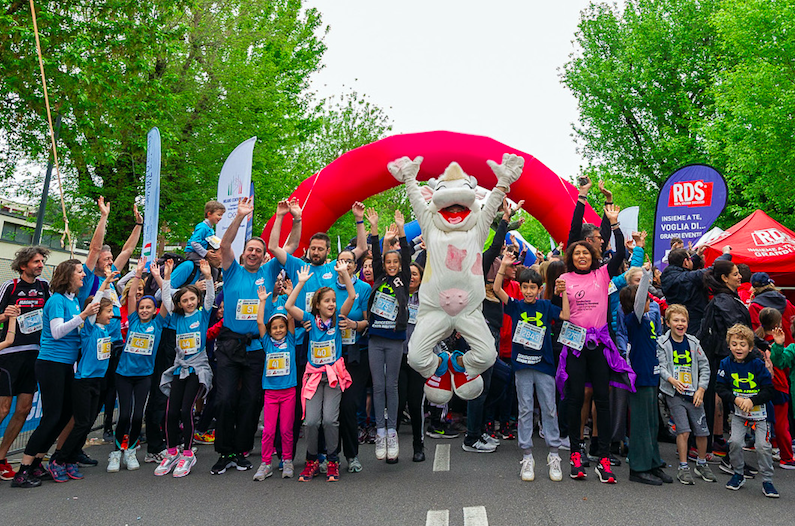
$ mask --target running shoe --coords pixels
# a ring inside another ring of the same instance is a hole
[[[587,476],[583,468],[581,459],[582,457],[580,451],[570,453],[570,458],[571,472],[570,477],[573,479],[585,479]]]
[[[424,392],[427,399],[430,403],[441,405],[448,403],[452,399],[453,393],[453,382],[451,373],[449,369],[449,353],[444,352],[439,354],[441,361],[440,365],[432,376],[425,381],[424,388]]]
[[[496,451],[497,447],[491,444],[486,443],[479,439],[469,445],[466,440],[462,444],[462,449],[467,452],[482,453],[492,453]]]
[[[352,458],[348,459],[348,467],[347,469],[349,473],[356,473],[361,472],[363,468],[361,463],[357,456]]]
[[[562,481],[562,472],[561,465],[562,461],[561,457],[557,454],[549,453],[547,459],[547,463],[549,470],[549,476],[550,480],[555,481]]]
[[[762,485],[763,494],[769,498],[779,498],[779,494],[775,487],[773,486],[772,482],[764,481]]]
[[[64,465],[67,476],[71,479],[76,480],[81,480],[85,477],[79,470],[78,464],[74,463],[68,463]]]
[[[98,466],[98,461],[92,458],[83,451],[81,450],[77,457],[77,461],[78,465],[83,466]]]
[[[33,476],[30,472],[30,470],[23,470],[19,469],[21,470],[16,474],[11,483],[11,487],[27,489],[41,486],[41,480]]]
[[[169,473],[174,467],[180,459],[180,454],[169,455],[167,454],[161,462],[154,472],[155,476],[163,476]]]
[[[212,467],[210,473],[213,475],[217,475],[225,473],[227,469],[237,466],[234,455],[220,455],[218,460]]]
[[[358,443],[361,445],[367,442],[367,431],[364,427],[359,427],[358,430]]]
[[[317,460],[307,460],[306,466],[299,476],[299,482],[305,482],[310,481],[319,474],[319,464]]]
[[[384,460],[386,458],[387,450],[387,437],[384,435],[377,435],[375,445],[375,453],[376,459],[380,460]]]
[[[695,483],[691,471],[689,467],[688,467],[678,469],[677,478],[682,484],[687,485],[694,485]]]
[[[501,435],[502,439],[507,440],[516,440],[517,426],[516,422],[512,421],[508,421],[501,429]]]
[[[0,460],[0,480],[8,481],[9,480],[13,480],[16,475],[16,473],[8,462],[6,458]]]
[[[68,481],[69,477],[66,472],[66,466],[58,463],[51,460],[47,466],[47,470],[50,474],[55,482],[59,483]]]
[[[103,442],[107,443],[111,443],[115,442],[115,436],[112,429],[110,430],[105,430],[103,433]]]
[[[127,470],[132,471],[136,470],[140,468],[139,462],[137,458],[137,452],[135,448],[124,450],[123,456],[125,465]]]
[[[778,448],[773,448],[772,451],[772,460],[778,462],[781,460],[780,449]]]
[[[615,484],[617,483],[617,479],[612,471],[612,467],[609,458],[605,457],[599,460],[599,462],[595,469],[596,472],[599,478],[602,483]]]
[[[211,430],[203,433],[197,432],[194,433],[194,441],[201,444],[214,444],[215,438],[215,431]]]
[[[42,464],[42,459],[35,458],[30,471],[30,477],[35,478],[42,481],[53,479],[50,473]]]
[[[707,452],[705,455],[705,460],[710,464],[720,464],[722,459],[718,458],[712,453]],[[697,448],[690,448],[688,451],[688,460],[692,462],[697,462],[698,458]]]
[[[586,468],[590,467],[590,463],[589,456],[581,454],[581,459],[582,467]],[[579,452],[583,452],[588,450],[586,441],[582,439],[579,443]]]
[[[177,478],[181,478],[187,476],[190,472],[192,467],[197,461],[195,454],[191,451],[189,452],[184,452],[179,458],[173,471],[173,477]]]
[[[428,425],[428,427],[425,434],[431,438],[438,439],[453,439],[458,438],[460,434],[452,430],[444,423],[439,426],[440,427],[434,426],[432,423]]]
[[[240,471],[244,471],[249,470],[253,468],[253,464],[247,459],[248,453],[243,453],[238,455],[234,458],[235,466],[236,464],[236,469]]]
[[[742,475],[738,474],[734,474],[726,484],[725,487],[730,490],[734,490],[735,491],[740,489],[745,483],[745,479]]]
[[[457,361],[457,356],[463,356],[462,351],[455,351],[450,357],[450,369],[452,377],[453,390],[458,397],[464,400],[473,400],[479,396],[483,392],[484,384],[483,379],[480,374],[472,375],[466,371],[463,367],[458,366]]]
[[[696,464],[694,471],[695,475],[700,477],[706,482],[717,482],[717,479],[708,464],[701,464],[703,465]]]
[[[328,464],[326,476],[328,482],[335,482],[340,480],[339,462],[338,461],[329,461]]]
[[[151,453],[147,452],[144,459],[144,463],[155,463],[159,464],[167,455],[167,451],[165,449],[158,453]]]
[[[119,472],[120,468],[121,459],[122,453],[121,451],[114,451],[109,454],[108,465],[106,471],[110,473],[114,473]]]
[[[377,435],[377,432],[375,426],[369,426],[367,429],[367,435],[366,442],[369,444],[375,444],[375,440]]]
[[[673,478],[664,471],[661,467],[651,469],[651,473],[667,484],[673,483]]]
[[[731,463],[727,457],[722,459],[719,469],[723,472],[727,474],[734,475],[734,470]],[[744,467],[744,477],[747,479],[754,479],[756,474],[755,471],[758,473],[753,466],[750,466],[746,463]]]
[[[485,443],[493,445],[496,447],[500,445],[500,441],[496,438],[486,433],[483,433],[480,438],[481,441]]]
[[[398,462],[399,452],[399,442],[397,434],[395,431],[388,432],[386,439],[386,463],[393,464]]]
[[[282,478],[292,478],[294,475],[294,466],[292,460],[284,460],[283,463],[282,474]]]
[[[266,478],[272,476],[273,470],[271,464],[264,462],[262,462],[253,477],[253,481],[262,481]]]
[[[520,474],[521,480],[526,481],[533,481],[535,477],[534,470],[534,465],[535,465],[533,457],[523,458],[520,462],[521,467],[520,470]]]
[[[795,470],[795,460],[790,460],[792,461],[785,461],[779,462],[779,466],[781,469],[790,470]]]

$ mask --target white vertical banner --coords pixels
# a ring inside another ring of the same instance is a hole
[[[159,208],[160,186],[161,156],[161,137],[158,128],[154,127],[147,133],[147,153],[145,183],[145,205],[144,210],[143,243],[141,255],[146,258],[146,270],[148,271],[150,264],[157,254],[157,238],[159,227]]]
[[[620,230],[621,230],[625,240],[630,240],[633,232],[638,232],[639,224],[639,206],[633,206],[622,209],[619,213],[618,220],[620,224]],[[611,233],[611,245],[614,250],[616,249],[615,236]]]
[[[237,213],[238,201],[244,197],[251,197],[251,176],[254,146],[257,138],[253,137],[238,145],[235,149],[227,158],[221,170],[218,183],[217,200],[226,206],[226,211],[223,217],[216,227],[216,235],[222,238]],[[251,220],[246,220],[241,223],[232,246],[236,257],[241,256],[245,244],[248,225]]]

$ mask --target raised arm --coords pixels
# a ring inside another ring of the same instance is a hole
[[[206,284],[204,301],[203,306],[206,311],[210,311],[214,305],[215,295],[215,287],[209,263],[207,260],[203,259],[200,262],[200,270]]]
[[[291,231],[286,242],[282,247],[287,254],[293,254],[298,247],[300,242],[302,227],[302,211],[297,198],[294,198],[289,201],[289,211],[293,218]],[[281,229],[281,224],[279,230],[275,230],[279,233]]]
[[[110,212],[110,203],[105,203],[104,197],[99,197],[98,201],[98,205],[100,212],[100,219],[96,227],[90,243],[89,252],[87,256],[85,266],[92,271],[95,267],[104,242],[104,238],[107,224],[107,220]]]
[[[420,155],[413,160],[405,156],[387,164],[389,171],[395,179],[406,185],[407,196],[419,223],[422,231],[426,232],[431,223],[431,214],[423,197],[416,179],[423,159]]]
[[[592,184],[591,179],[586,177],[587,183],[578,187],[579,193],[572,218],[567,245],[568,246],[578,241],[582,240],[582,227],[587,200],[587,196]]]
[[[497,184],[487,199],[481,211],[481,216],[478,221],[477,227],[477,234],[481,242],[485,242],[490,226],[504,197],[509,191],[510,185],[518,180],[521,176],[524,165],[524,158],[513,154],[503,154],[502,163],[498,165],[495,161],[488,160],[487,163],[497,178]]]
[[[482,260],[483,264],[483,270],[484,280],[493,263],[499,255],[504,244],[505,236],[508,230],[508,222],[514,211],[519,209],[523,205],[524,200],[520,201],[514,210],[509,206],[507,198],[503,198],[503,214],[498,224],[491,244],[488,249],[484,252]]]
[[[651,280],[651,271],[644,270],[643,268],[641,281],[638,287],[634,303],[634,313],[639,323],[640,323],[645,312],[645,306],[648,299],[648,293]]]
[[[164,263],[164,274],[163,278],[159,278],[159,273],[152,270],[152,266],[154,266],[154,261],[150,267],[153,272],[153,276],[158,276],[156,279],[161,288],[162,294],[162,310],[166,310],[166,314],[171,314],[174,310],[174,306],[171,287],[171,271],[173,267],[173,260],[169,259]]]
[[[254,211],[253,198],[249,197],[244,197],[239,200],[236,216],[232,221],[225,233],[221,241],[220,248],[222,259],[222,265],[223,269],[228,269],[236,259],[232,245],[242,221]]]
[[[352,251],[357,262],[367,251],[367,237],[363,219],[364,217],[365,208],[363,203],[356,201],[352,207],[352,212],[354,216],[356,227],[356,240],[357,242],[356,247]]]
[[[306,282],[313,274],[310,270],[310,266],[307,265],[302,267],[297,274],[298,282],[294,285],[293,289],[285,303],[285,309],[292,317],[300,322],[303,321],[304,311],[295,305],[297,298]]]
[[[133,277],[130,281],[130,287],[127,299],[127,309],[128,313],[132,313],[136,311],[137,305],[136,295],[135,292],[142,278],[146,262],[146,257],[141,257],[138,261]]]
[[[374,208],[368,208],[366,213],[368,222],[370,223],[370,238],[372,249],[372,258],[373,274],[374,278],[381,276],[384,272],[382,255],[378,235],[378,221],[379,217]],[[384,241],[386,243],[386,235]]]
[[[601,249],[604,253],[609,243],[610,237],[611,224],[606,214],[603,214],[600,226],[600,234],[602,237],[602,242]],[[598,185],[600,192],[605,196],[605,205],[613,205],[613,197],[612,192],[606,189],[603,179]]]
[[[610,277],[614,277],[620,274],[623,262],[626,254],[623,234],[619,227],[618,218],[618,214],[620,211],[620,207],[613,205],[605,205],[605,214],[610,221],[612,231],[615,237],[616,246],[615,253],[608,264],[608,269]]]
[[[139,212],[136,205],[134,203],[133,208],[135,223],[133,230],[123,246],[121,251],[115,259],[114,264],[117,269],[120,269],[126,266],[128,261],[139,242],[143,224],[143,217]]]
[[[356,293],[350,276],[347,270],[347,264],[338,261],[335,267],[335,271],[337,272],[340,279],[344,284],[347,292],[347,296],[345,301],[340,308],[340,315],[347,317],[354,304]]]
[[[257,321],[260,337],[263,338],[266,334],[266,323],[264,319],[264,314],[266,310],[267,306],[267,300],[271,293],[267,292],[266,286],[259,286],[258,291],[258,296],[259,302],[257,316]]]
[[[503,256],[500,267],[495,278],[493,285],[493,291],[503,304],[507,304],[509,300],[509,296],[503,289],[503,282],[506,269],[515,262],[515,258],[514,254],[510,252],[505,252]]]
[[[283,200],[278,203],[272,229],[269,237],[267,249],[277,260],[282,265],[286,265],[288,251],[279,246],[279,240],[283,219],[287,213],[292,211],[292,201]],[[298,225],[299,231],[296,239],[300,239],[300,207],[297,207],[297,200],[295,200],[295,204],[299,211]],[[293,216],[293,227],[295,230],[296,221],[294,213]],[[290,237],[293,238],[292,231]]]

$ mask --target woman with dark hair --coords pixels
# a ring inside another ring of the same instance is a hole
[[[703,281],[705,290],[713,297],[706,307],[699,332],[697,336],[710,362],[710,382],[704,397],[704,405],[708,426],[713,436],[722,443],[723,427],[722,422],[715,422],[716,403],[715,386],[719,365],[722,359],[730,355],[726,337],[728,329],[737,323],[752,328],[751,316],[747,308],[738,295],[737,291],[741,284],[742,279],[739,269],[730,259],[717,259],[704,275]],[[712,451],[712,438],[708,442],[708,450]]]
[[[74,378],[74,367],[81,346],[80,327],[88,317],[97,313],[99,309],[99,303],[91,303],[82,311],[75,295],[83,284],[84,273],[82,263],[74,258],[58,264],[50,284],[52,295],[44,307],[41,346],[35,366],[36,377],[40,380],[40,402],[42,410],[41,421],[27,443],[19,471],[12,482],[12,487],[32,488],[42,485],[39,477],[46,473],[40,464],[45,454],[72,417],[72,385]],[[50,458],[50,464],[61,461],[57,452]],[[73,474],[67,469],[67,475],[72,478]]]
[[[597,418],[595,427],[610,430],[609,385],[633,388],[634,374],[620,354],[611,338],[608,326],[609,303],[608,299],[610,279],[619,274],[625,257],[624,239],[618,224],[619,207],[609,204],[604,210],[616,239],[616,252],[607,265],[601,266],[596,250],[589,243],[581,241],[571,244],[568,248],[566,256],[566,266],[569,271],[560,277],[565,280],[565,288],[556,287],[555,294],[566,293],[571,307],[570,329],[565,331],[566,343],[560,355],[557,374],[558,387],[568,400],[568,433],[576,433],[580,428],[586,381],[591,383]],[[609,456],[609,440],[599,441],[597,473],[601,482],[615,484],[616,478],[612,471]],[[586,475],[582,463],[582,452],[577,441],[571,440],[571,478],[584,479]],[[623,378],[614,378],[614,373],[627,375]]]

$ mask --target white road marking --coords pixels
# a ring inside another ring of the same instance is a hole
[[[450,444],[437,444],[435,451],[433,469],[434,472],[446,471],[450,470]]]
[[[488,526],[488,522],[486,510],[484,506],[478,506],[476,507],[467,507],[463,508],[464,520],[464,526]]]
[[[426,522],[426,526],[449,526],[449,510],[431,510],[427,512]]]

